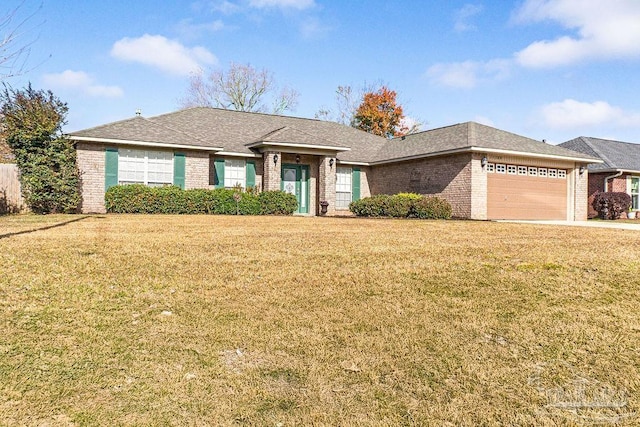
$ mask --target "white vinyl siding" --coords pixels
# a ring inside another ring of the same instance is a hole
[[[224,174],[224,186],[227,188],[232,188],[238,185],[242,187],[242,188],[246,188],[246,167],[245,160],[239,159],[225,159]]]
[[[344,210],[349,208],[349,204],[351,203],[352,199],[352,169],[349,167],[337,167],[336,172],[337,175],[336,180],[336,209]]]
[[[138,183],[153,186],[169,185],[173,183],[173,153],[165,151],[158,151],[127,149],[118,149],[118,180],[119,184],[129,184]]]

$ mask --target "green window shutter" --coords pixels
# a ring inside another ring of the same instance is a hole
[[[118,150],[114,148],[105,148],[105,191],[113,186],[118,185]]]
[[[247,188],[254,187],[256,184],[256,165],[255,161],[247,161],[246,164],[246,186]]]
[[[214,182],[215,188],[224,188],[224,172],[225,160],[221,158],[217,158],[214,160],[215,174],[215,178]]]
[[[360,168],[353,168],[352,171],[352,201],[356,201],[360,199]]]
[[[173,184],[180,187],[181,189],[185,189],[185,175],[186,161],[184,153],[174,153],[174,171]]]

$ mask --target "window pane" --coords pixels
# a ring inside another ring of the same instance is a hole
[[[232,188],[239,184],[244,189],[246,185],[246,181],[245,160],[241,159],[225,159],[225,187]]]
[[[352,169],[349,167],[337,167],[336,172],[336,209],[348,209],[350,203],[352,198],[352,191],[351,187],[352,183]]]
[[[349,205],[351,201],[351,193],[349,192],[336,192],[336,209],[348,209]]]
[[[348,167],[338,167],[336,170],[336,191],[338,192],[351,193],[351,184],[352,180],[351,176],[352,172],[352,169]]]
[[[119,183],[144,183],[145,167],[145,150],[120,149],[118,159],[118,171]]]

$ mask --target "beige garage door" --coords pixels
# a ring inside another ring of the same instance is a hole
[[[490,164],[488,168],[487,181],[487,213],[488,219],[567,220],[567,171],[562,169],[531,167],[515,165]]]

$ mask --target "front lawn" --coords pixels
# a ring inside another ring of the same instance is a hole
[[[375,220],[289,217],[159,216],[0,216],[0,425],[16,426],[119,425],[456,425],[578,425],[595,422],[633,425],[639,422],[640,406],[640,231],[462,221]]]

